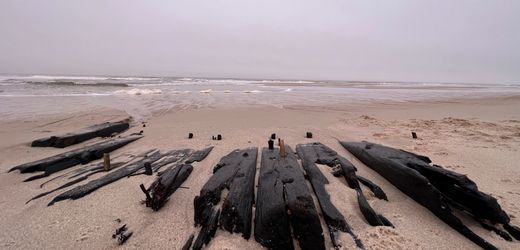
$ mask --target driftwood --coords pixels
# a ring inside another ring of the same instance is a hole
[[[452,208],[458,208],[475,217],[477,221],[483,219],[495,224],[503,224],[504,229],[513,235],[518,232],[513,226],[509,225],[509,218],[494,198],[478,190],[477,185],[466,176],[443,168],[436,165],[430,165],[431,161],[428,157],[422,156],[405,151],[367,142],[340,142],[343,146],[366,165],[380,174],[400,190],[428,209],[439,218],[454,229],[484,249],[495,249],[497,248],[477,235],[464,225],[462,221],[452,213]]]
[[[22,173],[29,173],[39,171],[44,171],[44,174],[33,176],[24,181],[29,181],[45,177],[57,172],[79,164],[85,164],[94,160],[100,159],[103,155],[103,153],[107,153],[122,147],[129,143],[141,138],[143,136],[128,136],[128,137],[112,139],[79,149],[74,150],[39,160],[14,167],[9,170],[9,172],[16,170],[18,170]]]
[[[102,187],[118,180],[124,177],[128,176],[144,167],[145,162],[152,162],[152,163],[160,158],[160,153],[156,151],[149,154],[146,157],[126,166],[110,172],[104,176],[97,179],[89,182],[83,185],[77,186],[72,189],[65,192],[55,197],[47,206],[50,206],[57,202],[68,199],[73,199],[73,200],[81,198]]]
[[[250,148],[241,150],[235,150],[223,157],[213,170],[214,173],[201,189],[199,196],[196,196],[194,200],[195,214],[195,226],[202,225],[204,229],[204,222],[209,220],[208,217],[214,215],[216,208],[215,207],[221,198],[221,194],[224,189],[230,190],[222,203],[222,209],[218,220],[221,226],[226,230],[232,233],[241,233],[246,240],[250,237],[252,213],[252,208],[254,201],[254,187],[256,168],[257,152],[257,148]]]
[[[156,180],[152,183],[148,189],[145,189],[144,186],[141,186],[142,191],[145,193],[146,197],[145,203],[147,207],[149,207],[156,211],[158,211],[168,200],[171,194],[175,192],[189,176],[193,169],[193,165],[181,163],[171,166],[161,173]],[[203,149],[201,154],[197,151],[187,157],[189,157],[188,161],[191,163],[194,161],[202,161],[207,155],[211,151],[212,147],[211,148]],[[193,155],[199,156],[194,158],[193,159]]]
[[[129,128],[129,119],[124,120],[116,122],[107,122],[91,126],[86,128],[82,131],[71,133],[66,134],[58,136],[53,136],[36,140],[32,142],[31,147],[53,147],[62,148],[82,142],[93,138],[100,137],[107,137],[117,133],[121,133]]]
[[[294,236],[298,241],[301,249],[325,249],[323,233],[317,211],[303,173],[294,153],[287,145],[285,149],[287,153],[285,157],[281,157],[277,149],[271,150],[267,148],[263,148],[262,153],[260,173],[257,193],[257,197],[255,221],[255,240],[268,249],[293,249],[293,240],[291,236],[291,226]]]
[[[304,164],[303,165],[307,173],[315,173],[320,171],[315,164],[323,164],[336,169],[335,171],[336,175],[340,174],[344,177],[349,187],[356,190],[359,207],[364,217],[371,226],[389,226],[393,227],[392,223],[382,215],[375,212],[368,202],[359,184],[358,178],[355,172],[357,171],[353,164],[343,157],[339,156],[335,151],[320,143],[312,143],[308,144],[300,144],[297,148],[299,154]],[[309,176],[311,179],[311,183],[313,183],[312,177],[318,179],[314,182],[319,185],[321,181],[319,175],[315,174],[314,176]]]

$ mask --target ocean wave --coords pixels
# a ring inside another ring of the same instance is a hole
[[[60,86],[70,86],[85,87],[89,86],[90,87],[128,87],[129,85],[125,83],[111,83],[107,82],[93,83],[85,83],[70,81],[45,81],[41,82],[37,81],[33,81],[29,82],[26,83],[30,84],[37,85]]]
[[[104,93],[86,93],[82,94],[0,94],[0,97],[79,97],[98,96],[109,96],[112,94]]]
[[[116,77],[94,76],[63,76],[41,75],[33,75],[31,76],[21,76],[18,78],[37,79],[59,80],[90,80],[95,81],[112,80],[133,81],[141,81],[145,80],[158,79],[157,77]]]
[[[205,90],[198,91],[201,93],[209,94],[210,93],[214,91],[211,89],[207,89]]]
[[[162,91],[159,89],[141,89],[133,88],[135,89],[125,90],[119,90],[114,92],[114,94],[125,95],[123,94],[130,95],[141,95],[158,94],[162,94]]]

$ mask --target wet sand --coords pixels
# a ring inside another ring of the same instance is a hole
[[[193,225],[193,199],[210,176],[213,168],[220,158],[234,149],[255,146],[260,147],[267,146],[268,135],[275,133],[293,148],[299,143],[320,141],[353,162],[362,176],[370,178],[384,189],[388,196],[389,202],[376,199],[367,192],[370,205],[393,222],[396,228],[372,227],[365,222],[358,208],[355,192],[347,187],[344,180],[331,176],[329,167],[319,166],[323,173],[329,180],[328,190],[334,203],[369,249],[476,249],[477,247],[397,189],[376,173],[358,161],[338,144],[337,140],[367,140],[427,155],[436,163],[467,175],[476,182],[481,190],[494,196],[505,211],[511,215],[513,225],[520,225],[520,169],[517,164],[520,160],[520,98],[516,97],[482,99],[375,104],[350,106],[308,107],[301,105],[287,105],[279,107],[261,105],[234,107],[214,107],[155,113],[147,121],[145,129],[137,121],[127,134],[144,130],[144,138],[113,153],[136,152],[154,148],[165,150],[187,148],[200,149],[212,145],[216,147],[204,161],[194,164],[194,170],[183,186],[188,187],[176,191],[166,205],[157,213],[139,203],[145,198],[138,185],[142,183],[148,185],[156,178],[149,176],[126,178],[104,187],[79,200],[60,202],[51,207],[46,206],[53,195],[25,204],[31,197],[65,183],[64,179],[52,182],[42,189],[38,186],[49,178],[26,183],[21,181],[30,175],[6,172],[10,167],[95,142],[99,139],[64,149],[44,148],[32,148],[27,145],[33,139],[74,130],[100,122],[119,120],[128,116],[125,112],[100,108],[94,112],[58,114],[0,121],[0,217],[3,230],[0,230],[0,247],[4,249],[110,249],[119,247],[110,236],[118,224],[113,220],[120,219],[135,233],[121,249],[180,249],[189,235],[196,231]],[[207,249],[263,249],[252,238],[247,241],[238,236],[219,230]],[[520,247],[519,242],[507,242],[494,233],[483,229],[473,221],[463,217],[468,226],[479,235],[501,249],[516,249]],[[348,236],[343,236],[345,249],[353,249],[353,243]],[[223,135],[223,141],[212,141],[211,136],[218,133]],[[314,139],[304,138],[306,131],[313,132]],[[415,140],[411,138],[411,131],[417,132],[419,138]],[[194,139],[187,140],[188,132],[194,132]],[[332,248],[330,240],[326,237],[328,249]]]

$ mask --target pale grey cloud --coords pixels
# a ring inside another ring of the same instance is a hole
[[[47,0],[21,1],[1,0],[0,5],[0,73],[11,73],[125,75],[150,75],[320,79],[357,80],[475,82],[520,82],[520,1],[512,0],[486,1],[482,0],[432,1],[406,0],[384,1],[361,1],[247,0],[223,0],[151,1],[107,0],[63,1]]]

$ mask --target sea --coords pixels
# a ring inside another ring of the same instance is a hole
[[[121,110],[138,120],[144,120],[155,114],[170,111],[187,111],[197,109],[224,107],[272,106],[281,108],[298,106],[313,107],[332,107],[336,105],[354,105],[359,106],[377,103],[400,103],[407,102],[455,100],[463,98],[504,97],[520,95],[520,84],[508,84],[442,83],[398,82],[331,81],[252,79],[246,79],[183,77],[134,77],[29,75],[0,75],[0,116],[4,119],[22,119],[36,116],[89,111],[94,111],[105,108]]]

